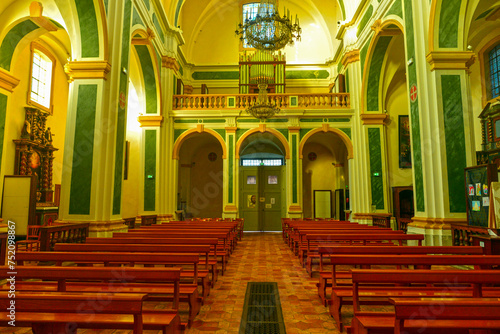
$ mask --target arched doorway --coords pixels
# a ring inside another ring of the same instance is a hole
[[[240,159],[239,188],[239,209],[240,217],[245,218],[245,231],[277,231],[281,230],[281,219],[284,215],[286,202],[285,197],[285,168],[286,150],[281,141],[270,132],[257,132],[246,137],[241,144],[239,154]]]
[[[218,218],[222,217],[223,204],[223,163],[224,153],[220,141],[210,133],[204,132],[202,133],[193,133],[181,143],[179,150],[179,164],[177,202],[177,206],[178,210],[184,210],[185,218]]]
[[[333,218],[341,220],[346,220],[345,211],[349,209],[349,195],[348,150],[344,142],[340,136],[333,132],[325,132],[321,131],[314,134],[305,140],[302,151],[303,208],[304,218]]]

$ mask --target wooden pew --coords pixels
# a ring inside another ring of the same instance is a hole
[[[320,255],[320,274],[319,281],[317,285],[318,289],[318,294],[326,307],[327,303],[326,289],[332,286],[332,282],[333,271],[323,271],[322,265],[323,261],[323,257],[327,256],[348,254],[382,255],[402,255],[406,254],[423,255],[428,254],[479,255],[483,254],[483,248],[478,246],[385,246],[382,245],[378,246],[321,246],[317,248]],[[336,279],[350,279],[351,276],[349,272],[340,272],[336,271]]]
[[[395,266],[413,266],[417,269],[429,269],[433,266],[472,265],[477,269],[491,269],[492,266],[500,265],[500,256],[468,255],[459,256],[453,255],[355,255],[343,254],[345,255],[331,255],[333,284],[331,296],[329,303],[330,314],[342,328],[342,323],[341,310],[343,305],[354,303],[353,291],[351,286],[336,286],[336,265],[346,265],[368,267],[374,265]],[[362,292],[368,295],[373,294],[385,294],[388,287],[367,288],[362,287]],[[393,294],[404,293],[408,290],[403,288],[398,290],[392,291]]]
[[[0,292],[0,306],[2,310],[0,314],[0,326],[13,328],[9,323],[9,309],[11,300],[15,302],[15,323],[15,327],[31,327],[34,333],[55,333],[76,334],[78,328],[108,329],[132,329],[134,334],[143,334],[143,329],[161,329],[168,333],[176,333],[175,327],[179,327],[179,316],[174,312],[166,313],[163,321],[157,315],[145,313],[142,308],[146,294],[95,294],[52,292],[48,293],[42,292],[16,292],[15,298],[9,298],[7,292]]]
[[[394,334],[395,314],[391,312],[373,312],[361,311],[359,301],[363,298],[370,298],[375,305],[390,305],[389,298],[421,298],[424,291],[426,297],[449,298],[498,298],[500,294],[500,288],[488,287],[492,284],[500,285],[500,276],[497,270],[376,270],[352,269],[353,285],[353,298],[354,318],[351,326],[353,333],[370,332],[374,329],[377,333],[390,332]],[[386,287],[380,287],[377,293],[364,294],[362,290],[369,289],[362,284],[403,284],[407,286],[398,288],[402,291],[396,296]],[[411,284],[433,284],[435,292],[427,291],[432,288],[417,286],[408,286]],[[467,289],[464,284],[472,286]]]
[[[84,252],[19,252],[16,257],[17,265],[22,266],[26,262],[39,262],[38,266],[45,264],[51,265],[54,261],[57,266],[61,266],[65,262],[73,262],[77,264],[84,264],[88,265],[99,264],[103,264],[107,266],[119,264],[126,264],[132,266],[137,264],[170,265],[183,265],[188,264],[193,267],[192,271],[183,269],[181,272],[181,279],[186,276],[190,281],[186,283],[181,282],[179,290],[181,300],[187,302],[189,306],[188,324],[191,324],[201,308],[201,302],[208,296],[209,282],[204,282],[202,289],[202,297],[198,297],[199,295],[197,287],[198,281],[198,264],[199,258],[198,254],[152,253],[142,253]],[[73,285],[70,291],[85,292],[99,292],[102,286],[94,287]],[[17,288],[23,290],[38,291],[39,284],[32,284],[23,282],[17,285]],[[49,291],[57,291],[57,285],[51,286],[44,284]],[[165,285],[161,288],[171,289],[173,294],[174,287]],[[183,274],[188,271],[188,276]]]
[[[151,299],[151,294],[161,294],[168,293],[172,294],[173,305],[172,309],[177,316],[179,301],[179,292],[181,268],[147,268],[125,267],[58,267],[19,266],[15,268],[16,289],[23,279],[38,279],[57,282],[57,292],[66,292],[67,285],[75,284],[68,281],[76,281],[85,282],[83,286],[89,286],[91,281],[103,281],[102,286],[102,292],[111,293],[147,293],[147,300]],[[162,283],[156,291],[152,288],[145,285],[146,291],[134,291],[134,288],[129,286],[135,282],[148,282],[150,286],[154,284]],[[0,279],[8,278],[12,276],[12,269],[7,266],[0,266]],[[173,290],[171,289],[166,292],[160,286],[166,282],[173,284]],[[163,318],[163,313],[154,314],[154,318],[158,317]],[[164,296],[160,296],[161,300],[164,300]]]
[[[207,273],[212,273],[212,277],[211,280],[207,278],[211,285],[213,287],[217,277],[217,271],[216,266],[217,262],[216,247],[218,243],[218,238],[122,238],[117,237],[115,238],[87,238],[86,243],[89,244],[146,244],[179,245],[183,245],[187,246],[192,245],[210,245],[212,250],[211,253],[213,256],[213,261],[205,259],[205,268]],[[199,277],[203,278],[205,276],[205,270],[199,270]],[[209,271],[209,266],[212,268]]]
[[[448,299],[434,298],[423,298],[409,299],[399,298],[397,299],[389,298],[390,303],[394,305],[395,311],[395,321],[393,333],[398,334],[410,332],[424,332],[422,326],[425,325],[425,332],[429,332],[429,330],[439,330],[439,333],[468,333],[470,329],[479,330],[500,330],[500,298],[452,298]]]

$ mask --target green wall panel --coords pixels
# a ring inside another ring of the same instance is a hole
[[[238,119],[238,123],[257,123],[261,122],[259,120],[255,118],[250,118],[252,119]]]
[[[492,12],[494,8],[491,8],[482,13],[478,16],[477,16],[475,20],[478,20],[485,17],[491,12]]]
[[[0,47],[0,67],[10,72],[11,61],[15,50],[18,44],[24,36],[35,30],[39,28],[37,25],[30,20],[26,20],[19,23],[10,30],[5,36]]]
[[[224,141],[225,141],[226,134],[226,130],[224,129],[212,129],[216,132],[221,136]]]
[[[439,46],[442,48],[458,48],[458,37],[459,33],[458,29],[460,16],[460,9],[462,0],[443,0],[441,7],[440,17],[439,32]]]
[[[156,148],[157,144],[156,137],[156,130],[145,130],[145,148],[144,152],[145,156],[145,163],[144,186],[144,211],[155,211],[156,179]],[[152,176],[154,178],[149,178],[148,176]]]
[[[181,8],[184,1],[185,0],[178,0],[175,12],[175,26],[178,26],[178,22]]]
[[[233,192],[234,188],[234,170],[233,172],[234,166],[234,135],[229,135],[228,138],[229,141],[228,154],[228,203],[233,204],[234,204]]]
[[[135,7],[134,6],[133,13],[132,25],[136,25],[137,24],[145,26],[142,19],[137,11]]]
[[[121,213],[121,207],[123,170],[124,146],[126,126],[127,105],[124,109],[120,108],[117,102],[117,120],[115,162],[114,184],[113,195],[113,216]],[[130,0],[124,0],[123,28],[121,58],[121,68],[124,68],[128,70],[129,60],[131,25],[132,4]],[[120,70],[120,84],[119,93],[123,92],[127,97],[128,85],[128,76]]]
[[[286,140],[288,141],[288,137],[289,131],[288,129],[275,129],[279,132],[282,133]]]
[[[412,161],[412,165],[415,181],[416,211],[425,212],[425,207],[424,188],[422,163],[421,146],[420,124],[419,117],[419,99],[410,104],[411,134],[411,141],[413,153]],[[417,75],[416,70],[417,66],[415,58],[415,40],[413,20],[412,1],[410,0],[404,0],[404,8],[406,36],[406,53],[407,60],[414,58],[414,65],[407,67],[407,77],[410,87],[417,82]]]
[[[287,123],[288,121],[288,119],[286,118],[273,118],[265,120],[265,123]]]
[[[342,17],[344,21],[346,18],[345,9],[344,0],[339,0],[340,7],[342,12]]]
[[[367,95],[367,111],[379,111],[379,96],[381,75],[382,67],[384,63],[385,55],[392,38],[391,36],[383,36],[378,39],[377,44],[373,52],[369,66],[368,74]]]
[[[69,214],[73,214],[86,215],[90,214],[91,189],[92,181],[95,121],[97,102],[97,84],[81,85],[78,88],[78,94],[74,135],[73,154],[71,177],[70,193]]]
[[[205,123],[224,123],[227,121],[224,119],[203,119],[202,122]]]
[[[373,7],[371,4],[370,6],[365,13],[360,22],[358,28],[356,35],[358,38],[359,36],[369,21],[370,20],[373,13]]]
[[[80,0],[75,2],[76,8],[78,13],[81,39],[82,58],[95,57],[99,57],[99,34],[96,15],[96,11],[93,0]]]
[[[349,71],[347,68],[345,74],[345,78],[346,92],[348,93],[350,92],[349,79]]]
[[[382,162],[381,141],[379,128],[368,128],[368,135],[370,158],[370,171],[371,189],[372,205],[376,205],[377,210],[384,210],[384,192],[383,185]]]
[[[312,123],[320,123],[324,121],[324,119],[322,118],[317,118],[311,119],[303,118],[299,120],[299,122]]]
[[[340,128],[339,130],[343,131],[350,139],[352,139],[351,134],[351,130],[352,132],[351,128]]]
[[[5,122],[6,118],[7,106],[8,99],[7,95],[1,94],[0,92],[0,143],[3,143],[4,141]],[[1,165],[3,154],[3,145],[0,145],[0,165]]]
[[[306,136],[308,132],[309,132],[313,129],[309,129],[301,128],[299,132],[300,137],[300,141],[302,141],[302,139]]]
[[[204,72],[196,71],[192,73],[192,78],[195,80],[238,80],[239,78],[239,71],[208,71]]]
[[[446,142],[447,166],[450,212],[466,212],[466,199],[464,189],[464,170],[467,166],[466,159],[465,134],[462,100],[461,79],[459,75],[441,75],[441,83],[443,106],[444,126]]]
[[[297,154],[298,156],[297,149],[297,135],[292,135],[292,153],[291,151],[292,159],[292,202],[294,203],[298,203],[298,159]]]
[[[395,15],[401,18],[403,18],[402,3],[400,0],[396,0],[388,11],[386,15],[387,16],[391,15]]]
[[[364,66],[366,59],[371,38],[365,43],[365,44],[362,48],[360,52],[360,61],[362,73],[364,70]]]
[[[329,76],[329,72],[325,70],[289,70],[285,72],[286,79],[327,79]]]
[[[186,129],[174,129],[174,142],[186,131],[188,130]]]
[[[350,119],[348,118],[328,118],[328,122],[339,123],[351,122],[350,121]]]
[[[244,134],[244,133],[248,131],[248,129],[237,129],[236,132],[236,141],[240,140],[238,139],[241,138]]]
[[[143,45],[136,45],[135,47],[140,61],[143,74],[145,88],[146,94],[146,114],[156,114],[158,111],[157,90],[156,75],[154,66],[147,46]]]

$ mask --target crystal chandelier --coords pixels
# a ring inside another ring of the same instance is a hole
[[[266,81],[261,80],[258,85],[259,93],[255,104],[246,109],[246,112],[258,119],[264,120],[273,116],[278,113],[279,113],[280,109],[274,104],[270,103],[267,97],[267,89],[268,85]]]
[[[283,48],[287,45],[293,45],[296,40],[300,40],[301,29],[299,23],[298,17],[295,18],[295,23],[292,23],[289,10],[284,10],[283,16],[280,16],[277,6],[276,0],[262,0],[258,8],[257,14],[253,17],[248,16],[244,18],[244,23],[239,25],[235,32],[243,42],[247,42],[249,46],[261,50],[279,50]]]

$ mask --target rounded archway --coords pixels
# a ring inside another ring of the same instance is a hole
[[[348,148],[339,134],[332,132],[327,132],[319,131],[306,138],[301,148],[302,155],[303,205],[304,218],[333,218],[345,220],[345,215],[344,210],[348,209],[348,193],[349,177],[348,168],[349,152]]]
[[[286,180],[284,167],[287,156],[287,147],[282,143],[283,138],[279,138],[270,132],[263,132],[255,131],[241,139],[238,143],[237,148],[240,163],[239,180],[239,216],[245,219],[245,231],[279,231],[281,227],[281,219],[285,211],[285,184]]]
[[[179,151],[179,157],[177,203],[179,210],[184,210],[186,218],[222,218],[223,208],[223,149],[219,140],[211,134],[206,132],[200,133],[194,133],[185,138],[180,144]]]

